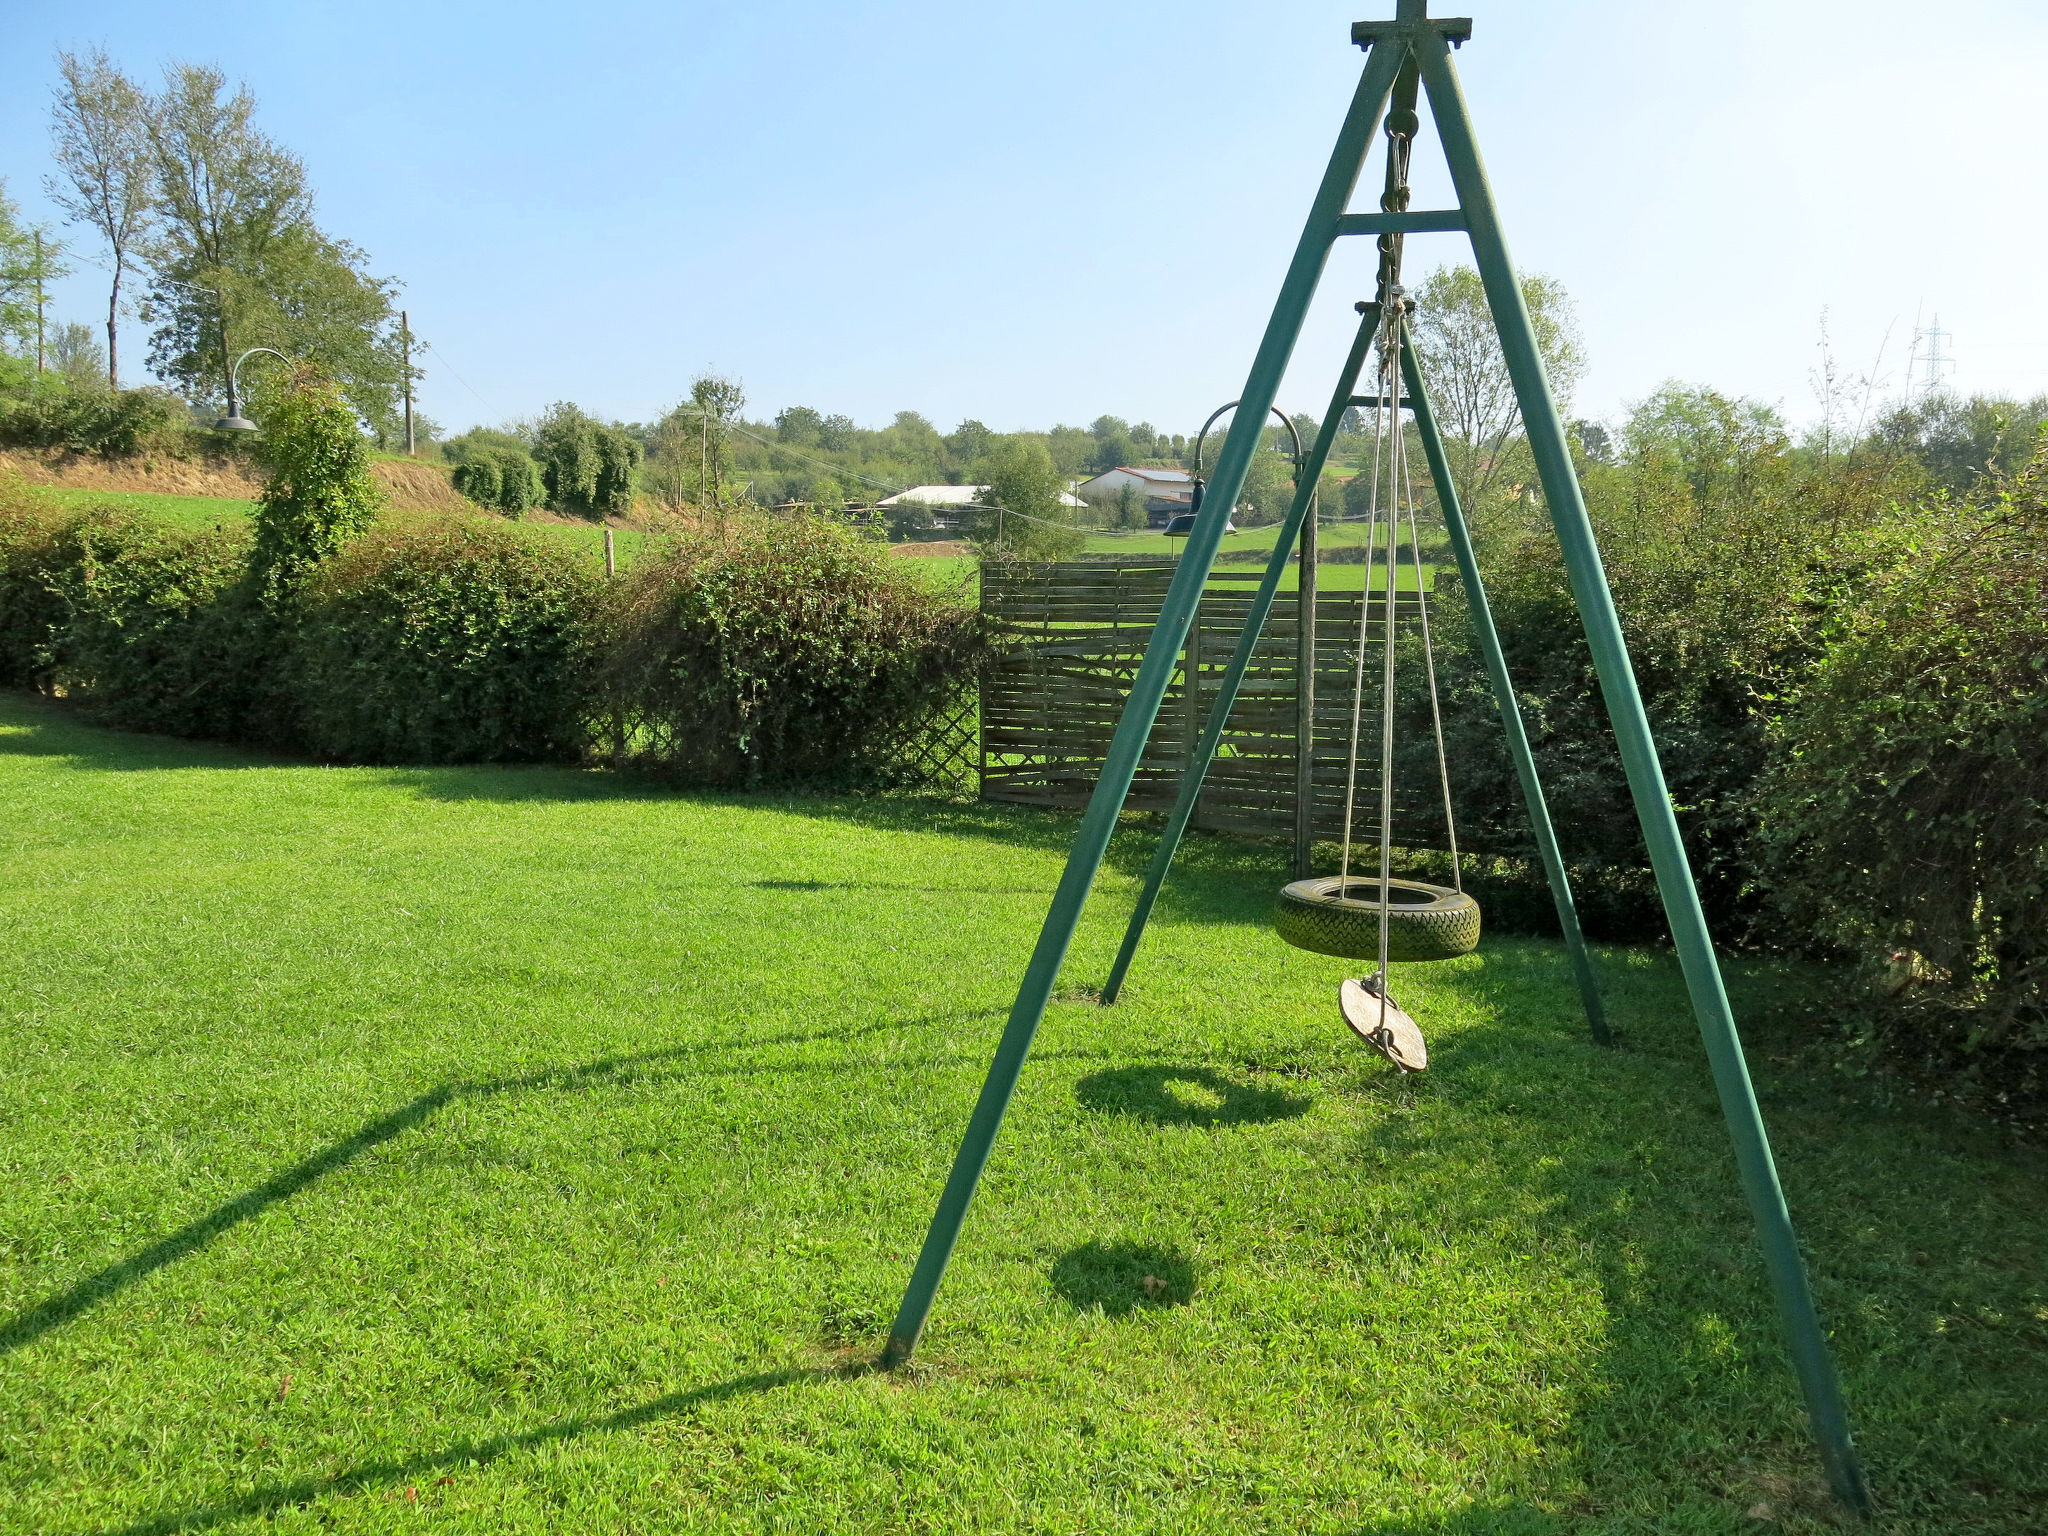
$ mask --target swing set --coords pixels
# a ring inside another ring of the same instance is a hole
[[[1423,579],[1405,413],[1425,456],[1594,1042],[1613,1046],[1543,793],[1411,335],[1401,265],[1406,235],[1462,232],[1469,237],[1588,642],[1727,1127],[1823,1468],[1837,1499],[1856,1515],[1873,1512],[1802,1258],[1563,430],[1476,144],[1451,50],[1470,38],[1471,21],[1427,15],[1427,0],[1398,0],[1395,20],[1356,23],[1351,40],[1366,51],[1364,68],[882,1356],[886,1366],[913,1355],[1177,663],[1197,603],[1331,249],[1339,238],[1374,235],[1380,263],[1375,298],[1359,305],[1360,323],[1313,444],[1300,454],[1294,497],[1197,743],[1101,998],[1115,1003],[1224,731],[1297,539],[1301,539],[1305,588],[1314,565],[1315,489],[1347,410],[1373,411],[1375,430],[1367,519],[1367,588],[1353,671],[1345,809],[1338,873],[1297,879],[1279,892],[1274,911],[1276,933],[1300,949],[1374,962],[1367,976],[1344,980],[1338,1001],[1345,1023],[1402,1071],[1427,1065],[1418,1026],[1392,999],[1391,962],[1449,959],[1478,945],[1482,914],[1462,889]],[[1392,841],[1397,578],[1405,519],[1453,881],[1449,888],[1394,877]],[[1378,675],[1378,869],[1370,875],[1352,871],[1369,657]],[[1409,165],[1424,95],[1455,187],[1458,207],[1410,210]],[[1388,146],[1379,210],[1348,213],[1369,148],[1382,127]],[[1371,392],[1356,388],[1371,358],[1376,366]],[[1373,581],[1383,573],[1376,637]],[[1304,628],[1314,623],[1312,602],[1301,603]]]

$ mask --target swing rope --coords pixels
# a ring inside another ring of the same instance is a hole
[[[1373,574],[1379,567],[1383,484],[1386,504],[1381,640],[1379,889],[1377,970],[1367,988],[1380,999],[1379,1034],[1386,1035],[1390,954],[1393,806],[1395,768],[1397,597],[1402,515],[1405,509],[1439,783],[1455,890],[1462,895],[1462,863],[1458,848],[1419,534],[1419,522],[1408,448],[1400,417],[1404,320],[1409,305],[1400,283],[1401,235],[1382,235],[1379,293],[1382,313],[1375,411],[1374,446],[1366,522],[1366,573],[1354,670],[1338,895],[1347,898],[1354,835],[1358,767],[1364,712],[1364,674],[1371,637]],[[1406,209],[1413,112],[1402,122],[1388,121],[1390,164],[1382,208]]]

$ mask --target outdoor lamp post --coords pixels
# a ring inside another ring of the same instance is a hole
[[[244,352],[232,365],[228,379],[227,414],[214,423],[216,430],[251,432],[258,430],[257,424],[241,415],[239,411],[237,385],[239,367],[250,357],[259,353],[267,353],[289,363],[293,360],[276,349],[259,346]]]

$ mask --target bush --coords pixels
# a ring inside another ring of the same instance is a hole
[[[52,662],[51,647],[63,615],[62,603],[50,585],[63,516],[45,496],[12,477],[0,478],[0,687],[48,687]]]
[[[621,430],[598,423],[572,404],[560,401],[545,413],[536,431],[533,454],[538,461],[549,507],[564,515],[599,518],[630,511],[634,470],[643,454],[639,443]]]
[[[479,505],[514,517],[541,502],[541,490],[537,465],[525,451],[485,446],[473,450],[453,469],[454,488]]]
[[[55,449],[73,453],[118,456],[134,455],[170,436],[179,412],[173,399],[161,391],[146,389],[111,391],[99,389],[38,387],[20,399],[0,401],[0,446]]]
[[[1769,726],[1776,702],[1819,655],[1824,627],[1904,482],[1882,463],[1811,462],[1719,396],[1698,403],[1707,424],[1679,431],[1666,424],[1669,391],[1646,402],[1629,426],[1622,463],[1584,468],[1587,497],[1629,651],[1709,921],[1723,940],[1744,940],[1762,904],[1754,793],[1769,756]],[[1492,607],[1561,843],[1577,874],[1590,930],[1621,941],[1661,938],[1666,932],[1622,766],[1555,537],[1533,509],[1500,512],[1482,553]],[[1471,845],[1534,861],[1522,803],[1456,579],[1445,572],[1433,608],[1445,695],[1454,798]],[[1426,702],[1410,692],[1402,731],[1419,755],[1427,728]],[[1430,783],[1435,763],[1416,758],[1401,782]]]
[[[257,506],[254,570],[274,598],[368,527],[383,501],[383,493],[370,472],[370,449],[358,426],[356,413],[333,381],[304,368],[269,409],[260,447],[270,472]]]
[[[422,763],[561,760],[579,754],[596,600],[595,581],[572,556],[487,520],[464,517],[379,526],[324,564],[304,592],[292,672],[299,721],[307,745],[323,756],[347,761]]]
[[[264,719],[261,701],[269,701],[283,639],[256,602],[246,581],[252,540],[243,526],[192,533],[120,511],[97,510],[63,526],[48,557],[49,585],[61,606],[61,624],[51,646],[53,680],[111,723],[128,728],[228,740],[273,740],[286,732],[281,723]]]
[[[702,783],[733,784],[796,780],[870,782],[887,777],[892,755],[929,715],[971,678],[987,651],[978,613],[891,563],[879,549],[842,527],[816,519],[742,517],[722,534],[686,534],[641,555],[618,590],[602,684],[619,736],[647,759]]]
[[[2048,624],[2048,449],[2026,473],[1977,510],[1933,504],[1862,599],[1847,609],[1818,665],[1779,721],[1776,762],[1763,787],[1764,844],[1772,856],[1773,908],[1797,929],[1859,962],[1890,996],[1889,1021],[1910,1021],[1918,1045],[1953,1058],[1989,1053],[2006,1063],[1993,1071],[2013,1083],[2042,1076],[2048,1029]]]

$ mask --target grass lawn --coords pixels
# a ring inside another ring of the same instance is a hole
[[[140,492],[124,492],[75,487],[41,487],[40,492],[66,508],[115,507],[140,514],[146,514],[186,528],[198,529],[253,515],[255,503],[247,499]]]
[[[1272,849],[1196,838],[1118,1008],[1092,1004],[1150,839],[1120,835],[913,1370],[870,1372],[1073,830],[1072,819],[965,803],[681,795],[561,769],[338,770],[87,728],[56,706],[0,693],[0,1149],[0,1530],[15,1532],[1290,1531],[1400,1533],[1722,1532],[1832,1529],[1678,976],[1661,953],[1600,955],[1624,1050],[1589,1046],[1555,945],[1496,937],[1463,961],[1399,971],[1398,993],[1431,1033],[1432,1071],[1403,1081],[1349,1040],[1333,1010],[1342,964],[1283,948],[1262,921],[1279,869]],[[1765,1029],[1755,1065],[1889,1532],[2040,1532],[2048,1497],[2047,1158],[1938,1112],[1887,1110]],[[1802,973],[1756,968],[1736,977],[1745,1017]]]

